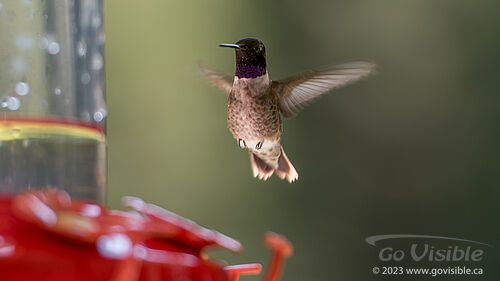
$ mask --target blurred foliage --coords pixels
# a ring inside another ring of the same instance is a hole
[[[120,207],[120,197],[126,195],[138,196],[238,239],[246,246],[245,254],[214,253],[231,263],[267,260],[268,252],[261,244],[261,234],[269,230],[287,234],[297,251],[285,271],[285,280],[372,280],[371,268],[376,261],[376,251],[364,242],[365,237],[376,234],[403,233],[452,236],[500,245],[499,175],[499,74],[500,24],[499,1],[318,1],[105,1],[107,99],[109,108],[108,131],[109,182],[108,203],[113,208]],[[291,185],[274,177],[264,183],[252,178],[247,154],[237,146],[226,126],[226,100],[224,95],[204,81],[198,72],[197,62],[202,61],[230,74],[234,72],[234,52],[216,46],[223,42],[230,43],[249,36],[260,38],[266,44],[270,76],[277,79],[314,67],[364,58],[378,62],[378,74],[327,96],[308,108],[294,119],[286,120],[282,143],[300,175],[299,181]]]

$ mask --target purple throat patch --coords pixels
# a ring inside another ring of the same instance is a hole
[[[235,75],[240,78],[255,78],[263,75],[266,74],[266,68],[261,66],[255,65],[237,65],[236,67],[236,71]]]

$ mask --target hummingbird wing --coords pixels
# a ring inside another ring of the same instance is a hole
[[[331,90],[348,84],[358,80],[373,71],[375,64],[371,62],[366,62],[361,61],[357,62],[352,62],[325,68],[321,70],[311,71],[304,73],[279,81],[272,81],[272,90],[280,96],[280,109],[284,117],[292,117],[299,113],[305,106],[311,103],[316,99]]]
[[[233,80],[228,76],[224,74],[222,74],[216,71],[205,66],[200,66],[200,67],[202,74],[206,77],[209,82],[220,89],[228,95],[230,94],[232,88],[233,82]]]

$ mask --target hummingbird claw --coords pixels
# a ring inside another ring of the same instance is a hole
[[[246,142],[244,140],[240,139],[239,138],[238,143],[240,147],[240,148],[244,149],[247,148]]]
[[[255,147],[255,149],[260,150],[262,147],[264,141],[261,141],[257,143]]]

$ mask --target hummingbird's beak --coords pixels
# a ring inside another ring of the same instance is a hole
[[[218,45],[221,47],[226,47],[235,48],[239,49],[240,47],[239,45],[235,44],[224,44],[226,43]]]

